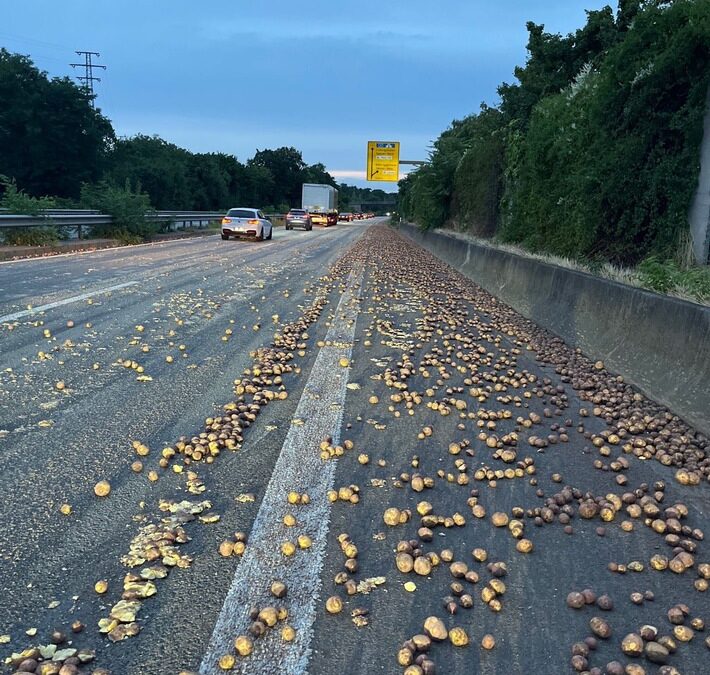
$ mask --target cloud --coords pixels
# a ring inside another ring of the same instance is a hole
[[[352,178],[365,179],[366,173],[364,170],[337,170],[331,169],[327,171],[335,178],[341,179],[346,178]]]
[[[320,25],[306,22],[294,24],[278,24],[266,26],[247,26],[243,21],[225,22],[214,22],[208,21],[201,28],[201,37],[213,41],[228,41],[251,40],[265,42],[274,46],[276,40],[289,40],[297,43],[306,40],[331,40],[336,42],[359,43],[366,42],[372,44],[376,43],[401,42],[420,44],[431,41],[432,35],[416,28],[401,28],[384,30],[377,24],[361,24],[357,25],[347,24],[326,24]]]

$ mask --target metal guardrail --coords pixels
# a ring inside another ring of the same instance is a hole
[[[73,238],[81,238],[82,234],[90,230],[92,226],[110,224],[113,217],[95,210],[81,209],[49,209],[44,211],[38,216],[21,215],[9,213],[6,209],[0,209],[0,231],[6,228],[26,228],[31,227],[54,226],[64,228],[73,228]],[[180,224],[182,227],[191,226],[196,223],[200,226],[216,220],[221,220],[226,211],[213,212],[199,211],[167,210],[151,212],[145,215],[146,219],[167,222],[169,230],[174,231]],[[267,213],[266,215],[275,226],[285,226],[286,214]]]
[[[112,216],[89,210],[53,209],[44,211],[41,216],[34,216],[11,214],[4,210],[0,210],[0,229],[7,228],[52,226],[74,228],[76,237],[81,238],[83,228],[89,229],[93,226],[111,224]],[[197,223],[199,226],[223,218],[224,212],[184,211],[157,211],[145,215],[146,219],[168,222],[169,229],[173,230],[180,223],[183,227]]]
[[[98,210],[86,209],[46,209],[41,213],[48,216],[55,215],[96,215],[102,213]],[[4,208],[0,208],[0,215],[17,215]]]

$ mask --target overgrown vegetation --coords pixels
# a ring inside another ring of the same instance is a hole
[[[20,215],[38,216],[46,209],[56,208],[56,203],[54,199],[45,196],[39,197],[34,197],[19,189],[15,179],[4,175],[0,175],[0,187],[2,191],[0,198],[0,208],[6,209],[8,213]]]
[[[641,262],[636,269],[639,276],[640,285],[661,293],[669,293],[696,299],[707,304],[710,303],[710,267],[698,267],[682,268],[675,260],[662,260],[653,256]]]
[[[12,177],[18,187],[31,197],[49,194],[63,207],[77,206],[87,194],[84,185],[98,185],[114,208],[123,209],[116,201],[131,200],[128,194],[147,194],[151,207],[161,210],[221,211],[234,206],[256,206],[270,212],[282,212],[300,204],[301,184],[307,182],[332,184],[345,193],[350,186],[338,185],[322,164],[307,164],[298,150],[292,147],[259,150],[245,164],[227,153],[194,153],[154,136],[139,135],[118,139],[109,120],[92,103],[91,96],[68,78],[51,78],[36,68],[30,58],[0,48],[0,173]],[[138,224],[124,227],[127,236],[145,236]],[[363,189],[368,201],[381,201],[376,195],[382,191]],[[7,185],[1,184],[0,195],[7,191]],[[109,195],[108,185],[118,190]],[[134,189],[125,193],[125,185]]]
[[[93,235],[99,237],[114,238],[126,243],[137,243],[148,239],[159,230],[158,222],[150,217],[152,210],[148,194],[131,188],[130,181],[126,180],[124,187],[118,187],[104,180],[97,184],[84,184],[81,189],[81,203],[86,208],[95,209],[112,216],[112,223],[93,226]]]
[[[543,26],[529,23],[528,61],[514,71],[518,82],[499,86],[500,104],[496,109],[484,105],[479,112],[453,124],[434,142],[429,163],[400,182],[400,213],[425,228],[451,226],[539,251],[577,259],[589,266],[611,263],[632,266],[644,261],[638,272],[653,288],[674,287],[680,279],[702,293],[708,276],[702,271],[685,271],[675,260],[679,244],[688,234],[687,214],[699,170],[699,153],[706,94],[710,81],[710,3],[690,0],[621,0],[616,15],[610,7],[588,12],[586,26],[567,36],[546,33]]]
[[[29,227],[17,228],[10,230],[5,230],[2,236],[2,243],[11,246],[50,246],[56,244],[60,238],[60,233],[55,227],[49,226],[43,227]]]
[[[10,213],[20,215],[39,216],[44,209],[49,209],[55,206],[55,201],[47,197],[36,198],[28,195],[17,187],[15,180],[0,174],[0,185],[3,191],[0,200],[0,208],[5,209]],[[34,227],[8,228],[3,231],[1,242],[7,245],[26,246],[39,246],[55,244],[60,238],[60,233],[58,229],[50,224],[44,227]]]

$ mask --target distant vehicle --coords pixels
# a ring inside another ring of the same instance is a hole
[[[222,240],[228,240],[230,237],[241,238],[251,237],[259,241],[272,239],[273,233],[273,225],[260,210],[252,208],[240,208],[231,208],[222,220],[221,233]]]
[[[339,220],[341,221],[348,222],[352,222],[354,217],[352,213],[346,212],[344,213],[340,213],[339,216]]]
[[[311,224],[321,224],[325,226],[333,225],[337,224],[338,218],[338,191],[330,185],[324,184],[303,184],[302,189],[302,209],[308,212],[311,218]]]
[[[301,227],[307,231],[312,231],[312,226],[311,217],[307,211],[303,209],[291,209],[286,216],[286,230],[291,230],[295,227]]]

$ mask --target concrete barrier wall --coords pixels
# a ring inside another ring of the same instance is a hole
[[[710,308],[664,296],[478,244],[463,235],[444,231],[424,232],[411,225],[400,225],[400,231],[461,272],[524,316],[563,338],[570,345],[579,348],[592,359],[602,359],[610,370],[620,374],[651,398],[666,406],[705,435],[710,436]]]

